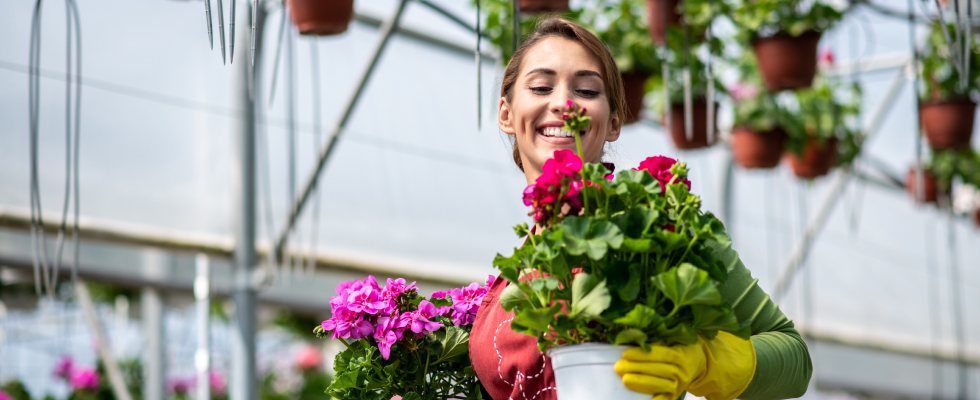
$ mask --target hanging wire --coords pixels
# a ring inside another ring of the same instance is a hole
[[[667,135],[671,135],[672,116],[670,90],[670,70],[669,66],[668,27],[668,0],[661,1],[662,13],[663,39],[663,44],[661,47],[662,55],[662,74],[664,94],[664,100],[666,112],[664,114],[664,128]]]
[[[513,31],[512,40],[512,50],[511,55],[513,56],[521,42],[522,38],[521,28],[520,5],[520,0],[512,0]]]
[[[690,26],[686,17],[686,13],[683,13],[681,20],[683,32],[683,65],[682,76],[684,95],[683,101],[684,103],[684,118],[685,136],[688,141],[693,141],[693,115],[692,110],[693,104],[691,66],[691,59],[689,38],[690,32]]]
[[[42,250],[44,246],[44,231],[38,184],[38,143],[39,106],[40,50],[41,42],[40,31],[41,25],[40,14],[41,0],[36,0],[32,18],[29,57],[29,106],[30,170],[31,246],[35,280],[35,289],[38,296],[45,292],[50,293],[46,286],[48,282],[46,252]]]
[[[714,89],[715,82],[713,72],[712,60],[713,56],[712,51],[711,44],[713,37],[713,32],[712,28],[714,15],[714,0],[708,0],[708,22],[705,33],[708,50],[706,61],[707,84],[706,93],[706,102],[707,106],[706,113],[706,141],[709,146],[714,143],[715,129],[715,113],[714,100],[715,96]]]
[[[919,96],[919,62],[914,15],[914,0],[908,0],[908,20],[909,42],[912,58],[910,64],[913,76],[913,86],[914,111],[913,113],[915,122],[913,126],[915,130],[915,178],[916,176],[915,189],[916,197],[921,203],[924,199],[924,174],[922,166],[922,130],[920,125],[919,116],[920,101]],[[942,31],[946,31],[944,26]]]
[[[236,34],[235,33],[236,12],[236,8],[237,0],[231,0],[230,14],[229,45],[229,62],[233,64],[234,54],[234,47]]]
[[[67,226],[72,190],[72,158],[73,154],[72,137],[72,23],[71,0],[65,0],[66,10],[66,74],[65,139],[65,191],[61,222],[57,237],[51,287],[56,289],[61,265]]]
[[[294,36],[291,29],[286,35],[285,41],[286,45],[285,65],[286,85],[286,107],[288,127],[287,146],[287,159],[288,165],[287,176],[288,204],[293,204],[295,200],[296,186],[296,169],[297,165],[296,154],[296,134],[295,83],[295,65]],[[295,261],[288,248],[284,248],[284,253],[287,261],[284,263],[287,267],[289,280],[291,280]],[[299,233],[299,230],[293,230],[290,234],[293,238],[284,245],[288,247],[290,243],[300,243],[295,240]]]
[[[321,122],[320,112],[321,108],[319,65],[318,43],[315,37],[311,43],[312,74],[313,110],[314,137],[315,145],[313,148],[314,157],[319,156],[319,150],[323,145],[322,141]],[[313,206],[311,218],[310,246],[308,267],[309,275],[313,276],[315,272],[317,253],[318,235],[320,223],[320,186],[315,184],[313,196]]]
[[[211,11],[210,0],[204,0],[206,15],[207,29],[210,49],[213,50],[213,43],[212,22]]]
[[[482,126],[482,114],[481,110],[482,98],[482,77],[481,44],[482,40],[481,35],[481,11],[480,0],[476,0],[476,48],[475,53],[476,73],[477,95],[477,118],[478,124],[477,131],[479,132]]]
[[[250,62],[252,67],[253,75],[254,73],[255,43],[256,26],[257,12],[259,5],[257,0],[253,0],[251,11],[251,18],[250,23],[251,27],[250,40]]]
[[[224,21],[222,0],[217,0],[218,14],[220,43],[223,63],[224,64],[226,63],[225,42]],[[236,0],[232,0],[233,3]]]
[[[939,291],[937,280],[937,273],[933,273],[935,261],[935,247],[934,240],[937,235],[935,223],[935,219],[931,218],[927,218],[924,243],[925,247],[927,284],[927,289],[929,308],[930,331],[932,346],[932,357],[931,367],[933,375],[932,378],[932,400],[938,400],[942,398],[941,392],[943,384],[942,361],[938,359],[940,348],[939,344],[942,337],[942,328],[940,318]]]
[[[272,80],[270,86],[270,91],[269,106],[272,106],[275,94],[278,75],[279,63],[281,55],[281,50],[286,29],[288,24],[286,16],[287,14],[287,10],[285,1],[283,1],[281,9],[282,14],[280,28],[278,36],[275,56],[273,62]]]

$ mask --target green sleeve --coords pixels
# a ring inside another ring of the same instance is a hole
[[[794,398],[801,397],[806,391],[812,372],[812,365],[807,347],[793,323],[781,312],[779,308],[757,284],[758,280],[752,278],[750,271],[744,266],[730,242],[720,243],[711,241],[707,244],[718,252],[725,263],[728,271],[728,280],[720,289],[723,298],[733,305],[735,314],[740,321],[751,320],[752,339],[758,362],[754,376],[749,386],[738,398],[747,400],[761,400]]]

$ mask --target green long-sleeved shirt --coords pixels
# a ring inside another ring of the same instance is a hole
[[[779,308],[757,284],[758,280],[752,278],[750,271],[744,266],[730,243],[720,243],[711,241],[707,244],[719,253],[725,262],[728,273],[728,280],[720,289],[722,297],[733,305],[735,313],[739,320],[751,320],[752,341],[756,351],[757,365],[754,376],[749,386],[738,398],[747,400],[765,400],[794,398],[802,396],[806,391],[812,372],[812,364],[807,347],[793,323],[781,312]]]

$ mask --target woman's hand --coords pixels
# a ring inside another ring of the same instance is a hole
[[[701,337],[695,345],[655,346],[648,352],[636,346],[623,352],[623,359],[615,363],[615,370],[622,378],[625,385],[632,390],[653,395],[655,400],[675,400],[685,391],[709,400],[733,400],[746,389],[751,381],[755,371],[756,359],[755,351],[751,340],[744,340],[726,332],[721,332],[712,340]]]

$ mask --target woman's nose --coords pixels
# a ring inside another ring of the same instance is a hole
[[[560,85],[553,90],[550,100],[549,98],[549,111],[556,114],[561,115],[567,109],[567,101],[572,98],[572,94],[568,87],[564,85]]]

